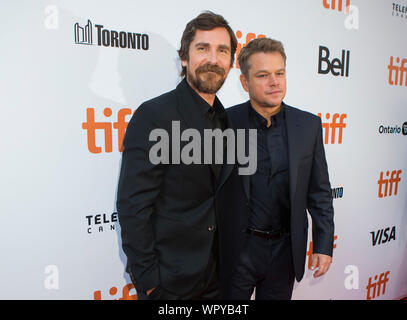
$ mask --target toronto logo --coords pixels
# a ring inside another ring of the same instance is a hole
[[[92,45],[93,44],[92,39],[93,30],[92,29],[92,24],[90,20],[88,20],[87,24],[83,27],[80,26],[79,23],[75,23],[74,28],[75,43],[78,44]]]
[[[94,36],[93,25],[96,29],[95,45],[99,46],[143,50],[149,50],[150,44],[150,39],[148,34],[111,30],[104,27],[104,25],[98,24],[93,24],[89,19],[86,25],[81,26],[78,22],[74,24],[74,38],[76,44],[87,45],[94,45]]]

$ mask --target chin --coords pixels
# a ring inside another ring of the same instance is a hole
[[[282,102],[280,101],[270,101],[268,104],[269,107],[275,107],[280,106]]]

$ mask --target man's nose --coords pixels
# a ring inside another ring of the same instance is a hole
[[[270,74],[269,77],[269,84],[270,86],[274,86],[278,84],[278,83],[276,75],[272,74]]]
[[[217,52],[214,48],[213,50],[209,50],[207,58],[207,61],[212,64],[216,64],[218,60]]]

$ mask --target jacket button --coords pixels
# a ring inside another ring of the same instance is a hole
[[[210,232],[214,231],[216,227],[213,225],[209,225],[211,226],[208,226],[207,230]]]

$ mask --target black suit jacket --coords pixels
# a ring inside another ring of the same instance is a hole
[[[309,113],[284,104],[286,115],[286,123],[288,142],[289,172],[289,185],[291,224],[291,234],[292,250],[295,273],[298,282],[302,279],[304,272],[307,244],[308,226],[307,209],[312,218],[313,252],[332,256],[334,231],[332,196],[322,136],[321,118]],[[220,208],[222,214],[221,218],[222,226],[220,259],[221,257],[221,273],[222,287],[227,286],[231,272],[234,268],[245,238],[244,230],[248,227],[250,187],[249,176],[238,176],[238,166],[235,166],[231,176],[226,182],[221,192],[235,195],[235,200],[227,205]],[[248,132],[249,124],[249,115],[250,101],[227,109],[228,116],[234,129],[244,129]]]
[[[215,206],[221,204],[222,200],[218,200],[217,195],[232,169],[232,165],[223,166],[219,184],[215,188],[211,165],[197,164],[171,164],[171,152],[170,156],[170,164],[152,164],[149,159],[149,151],[156,141],[149,141],[149,135],[152,130],[158,128],[166,130],[169,134],[171,151],[172,121],[179,121],[181,132],[189,127],[197,129],[203,138],[204,123],[200,112],[196,108],[191,91],[185,79],[173,90],[146,102],[139,107],[128,124],[123,144],[124,148],[118,187],[117,206],[122,238],[122,247],[128,259],[127,269],[137,290],[145,291],[159,285],[174,294],[181,295],[191,290],[200,281],[208,261],[216,229],[219,229],[219,216]],[[227,192],[223,194],[225,200],[229,197]],[[188,142],[181,142],[181,148]]]

